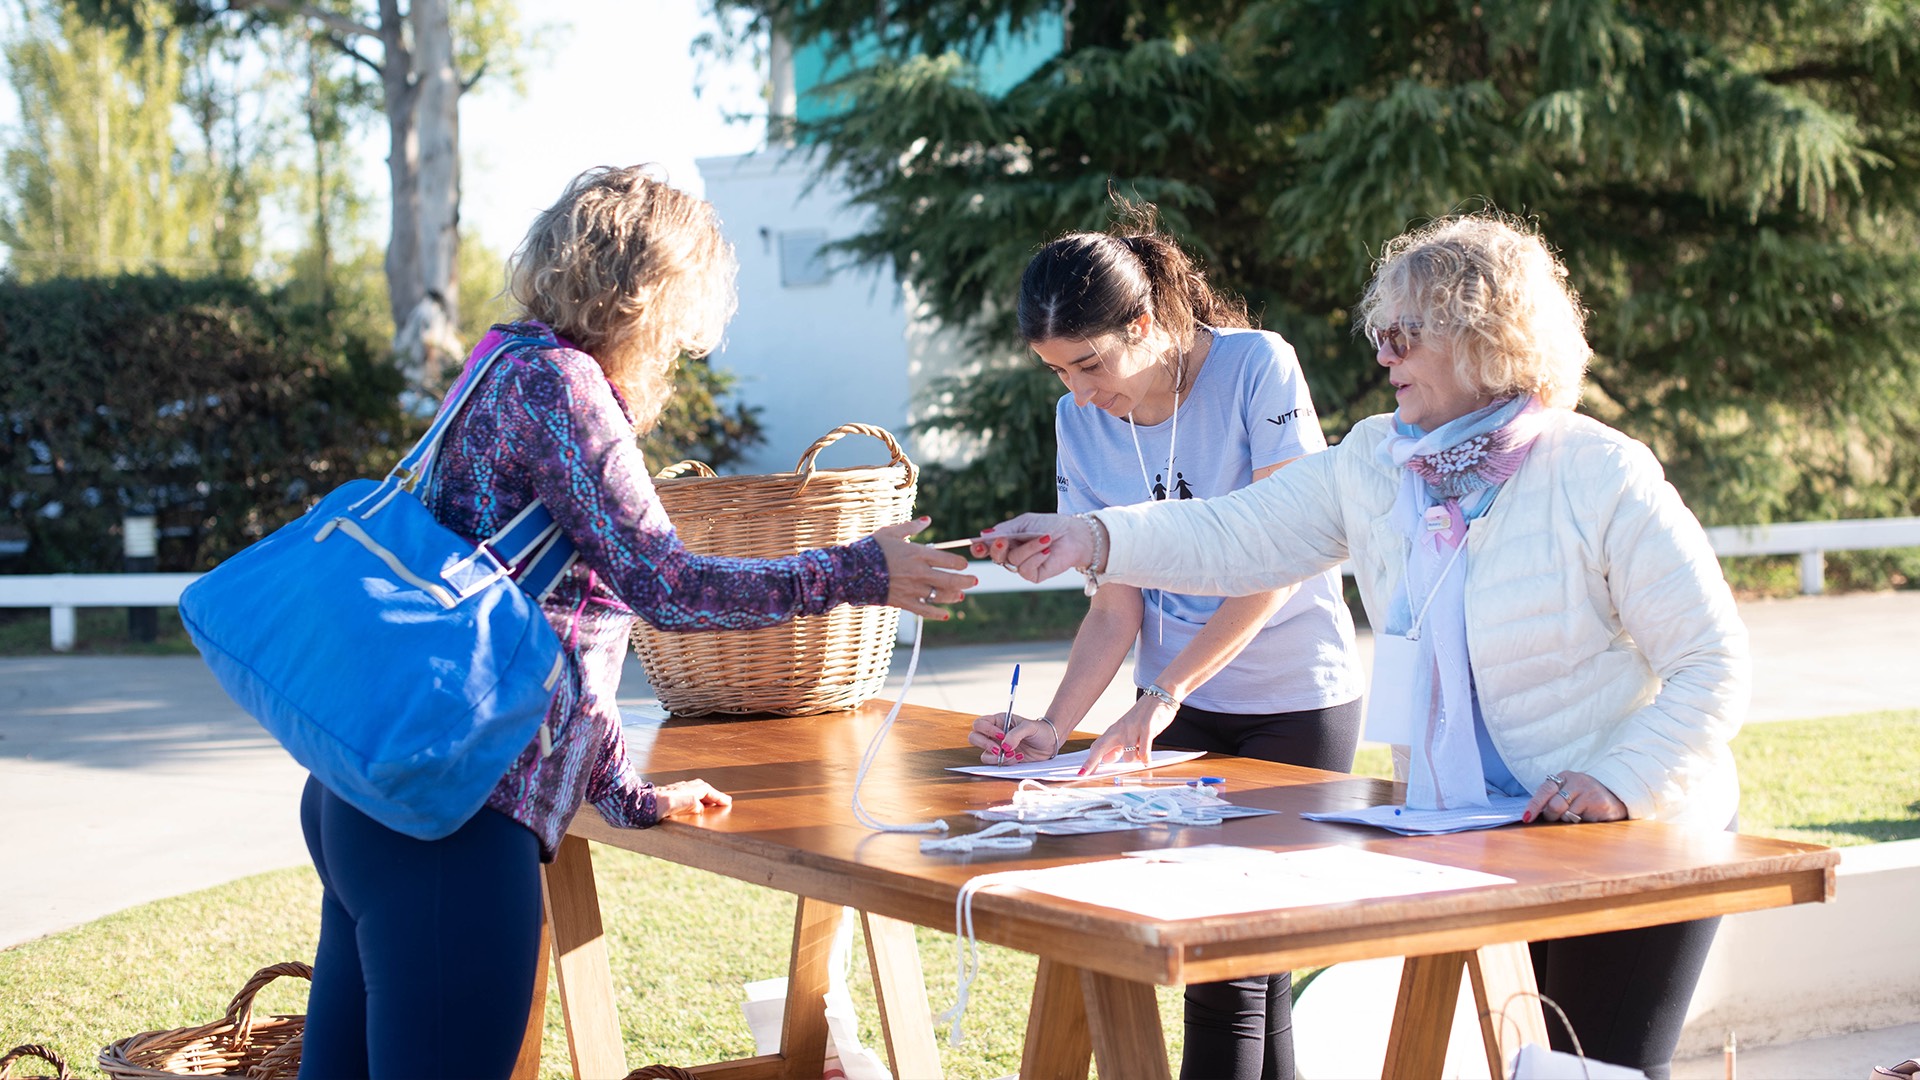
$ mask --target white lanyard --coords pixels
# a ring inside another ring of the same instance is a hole
[[[1170,497],[1173,493],[1175,453],[1177,446],[1178,422],[1181,385],[1184,381],[1187,353],[1183,350],[1173,394],[1173,410],[1167,461],[1163,478],[1166,496]],[[1130,408],[1126,418],[1147,495],[1147,501],[1158,501],[1145,462]],[[1161,597],[1161,590],[1156,590],[1157,637],[1164,644],[1164,603]]]
[[[1417,612],[1413,612],[1410,593],[1408,598],[1411,621],[1405,637],[1410,641],[1419,641],[1420,627],[1425,615],[1455,564],[1467,547],[1467,536],[1463,535],[1455,550],[1433,582]],[[1410,545],[1407,561],[1406,580],[1411,584],[1413,550]],[[1467,522],[1467,530],[1471,529],[1471,522]]]

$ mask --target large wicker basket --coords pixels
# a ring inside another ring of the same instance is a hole
[[[683,462],[660,471],[655,487],[684,545],[697,554],[766,558],[857,540],[884,526],[911,518],[919,471],[887,430],[863,424],[846,424],[822,436],[801,457],[793,473],[719,477],[701,463]],[[660,632],[641,619],[632,638],[653,689],[668,710],[677,715],[744,714],[799,715],[854,708],[879,693],[887,677],[898,624],[897,608],[843,605],[823,615],[801,617],[782,625],[747,631]],[[816,470],[814,462],[821,450],[849,434],[865,434],[883,442],[891,455],[887,465]]]
[[[102,1071],[113,1080],[154,1080],[174,1077],[243,1076],[259,1080],[292,1080],[298,1073],[305,1015],[276,1015],[256,1021],[252,1002],[261,989],[280,975],[311,979],[311,966],[289,961],[259,970],[236,994],[222,1019],[196,1027],[148,1032],[124,1038],[102,1049],[97,1060]]]

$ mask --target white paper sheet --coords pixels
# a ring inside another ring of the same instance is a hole
[[[1341,846],[1274,853],[1258,849],[1174,849],[1140,852],[1131,857],[1024,872],[1009,877],[1005,885],[1166,921],[1456,890],[1511,883],[1511,878]]]
[[[952,766],[949,771],[1009,780],[1035,779],[1049,781],[1066,781],[1085,778],[1079,776],[1079,770],[1089,757],[1090,751],[1082,750],[1041,761],[1002,765]],[[1112,776],[1187,762],[1205,756],[1203,751],[1153,750],[1150,765],[1137,762],[1109,763],[1089,773],[1088,777]]]
[[[1381,805],[1350,811],[1302,813],[1309,820],[1360,824],[1382,828],[1404,835],[1431,835],[1491,828],[1519,822],[1530,796],[1494,797],[1489,807],[1470,807],[1452,810],[1418,810],[1403,806]]]

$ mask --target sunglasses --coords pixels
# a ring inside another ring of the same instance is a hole
[[[1388,326],[1371,328],[1370,335],[1377,349],[1381,347],[1389,349],[1397,358],[1404,359],[1420,336],[1420,331],[1424,325],[1422,321],[1414,319],[1402,319]]]

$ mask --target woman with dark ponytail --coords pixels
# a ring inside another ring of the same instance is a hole
[[[1244,304],[1215,290],[1180,246],[1154,231],[1149,206],[1114,233],[1075,233],[1049,243],[1032,259],[1021,280],[1017,312],[1022,337],[1068,389],[1056,408],[1058,509],[1072,514],[1145,501],[1223,496],[1326,446],[1295,352],[1278,334],[1250,327]],[[1045,714],[1030,719],[998,711],[978,718],[969,737],[988,763],[1048,758],[1090,710],[1136,644],[1136,702],[1093,743],[1086,771],[1108,762],[1146,760],[1156,744],[1347,771],[1359,737],[1361,682],[1351,623],[1337,572],[1326,572],[1281,590],[1225,599],[1089,582],[1091,605],[1072,646],[1068,668]],[[1187,987],[1184,1079],[1289,1080],[1293,1075],[1289,975],[1283,974]],[[975,556],[1003,556],[1011,538],[975,546]]]

